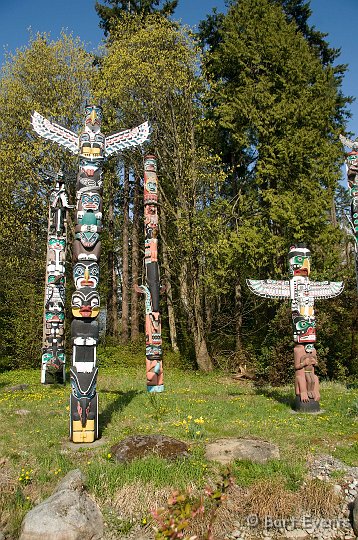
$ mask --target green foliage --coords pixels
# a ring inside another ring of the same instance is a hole
[[[156,12],[167,17],[172,15],[178,4],[178,0],[165,0],[162,7],[160,9],[161,0],[105,0],[105,5],[97,1],[95,7],[97,13],[101,20],[99,25],[104,31],[105,36],[108,36],[118,20],[119,20],[126,14],[137,14],[145,17],[151,13]]]
[[[35,365],[39,363],[41,352],[42,315],[43,307],[49,186],[39,176],[39,168],[51,168],[57,170],[64,161],[73,169],[76,163],[54,145],[37,137],[31,127],[31,115],[35,109],[46,117],[66,118],[62,123],[67,127],[78,131],[82,106],[89,93],[89,80],[91,69],[91,58],[85,51],[79,40],[63,34],[60,40],[53,41],[45,34],[32,37],[28,47],[9,56],[3,68],[0,83],[0,104],[3,112],[0,123],[0,134],[3,151],[0,158],[0,195],[4,211],[0,231],[0,330],[3,338],[0,345],[0,356],[4,355],[13,357],[12,367]]]
[[[287,254],[290,244],[305,240],[313,254],[312,280],[343,279],[347,285],[341,297],[317,304],[320,376],[353,378],[358,373],[357,300],[353,271],[352,244],[346,233],[347,194],[338,184],[343,152],[337,134],[344,128],[347,100],[340,91],[345,66],[332,66],[339,53],[330,47],[323,34],[309,26],[310,7],[304,0],[241,0],[230,4],[227,16],[214,11],[201,28],[202,46],[190,30],[168,19],[177,2],[109,0],[96,6],[102,26],[110,35],[96,68],[78,40],[66,35],[54,43],[46,34],[32,37],[28,47],[9,57],[0,80],[0,135],[4,150],[0,157],[0,195],[5,210],[0,230],[0,330],[3,337],[0,347],[1,366],[29,366],[38,362],[41,343],[41,325],[45,264],[48,188],[36,173],[40,167],[58,168],[63,160],[74,173],[78,164],[54,145],[33,135],[29,118],[34,109],[77,132],[82,125],[82,107],[90,93],[104,104],[105,134],[136,125],[148,119],[152,127],[151,140],[142,150],[158,155],[162,232],[159,247],[165,242],[168,256],[166,271],[169,275],[181,357],[167,353],[167,365],[182,364],[210,369],[214,363],[232,370],[245,363],[255,367],[258,375],[276,385],[292,377],[292,353],[290,316],[287,304],[256,299],[246,288],[246,278],[287,279]],[[110,295],[111,285],[108,254],[120,254],[123,241],[123,192],[118,174],[118,164],[107,164],[104,179],[104,226],[102,249],[100,291],[103,305]],[[118,356],[115,340],[103,343],[102,365],[129,365],[137,358],[135,349]],[[138,149],[122,154],[121,161],[137,175],[142,175],[142,151]],[[168,319],[163,301],[163,335],[168,343]]]
[[[349,100],[343,98],[340,89],[342,71],[336,70],[330,65],[338,52],[330,49],[321,34],[308,27],[309,7],[302,1],[285,2],[264,0],[232,2],[227,16],[212,18],[202,25],[202,38],[210,47],[204,54],[205,73],[208,81],[204,138],[220,153],[227,178],[219,194],[226,201],[216,200],[210,207],[210,226],[216,230],[214,245],[210,252],[211,271],[208,283],[218,305],[226,311],[213,322],[212,332],[222,332],[220,327],[230,325],[238,331],[237,349],[250,351],[251,363],[274,384],[291,377],[291,344],[290,313],[281,302],[266,302],[251,295],[245,285],[246,278],[288,279],[287,254],[290,245],[302,241],[308,243],[313,255],[313,280],[348,278],[351,284],[351,262],[340,249],[346,234],[337,226],[333,200],[340,174],[342,151],[338,138],[339,131],[343,129],[344,107]],[[349,327],[356,325],[350,311],[345,312],[342,298],[320,304],[317,310],[318,322],[322,314],[318,338],[326,356],[329,376],[339,370],[340,358],[347,358],[342,346],[349,348],[352,341],[348,331],[342,342],[338,321],[330,326],[324,315],[334,315],[336,309],[353,321]],[[231,290],[240,292],[227,301],[220,296]],[[349,372],[357,354],[349,353]],[[326,372],[325,361],[322,357],[322,373]],[[213,218],[218,214],[218,227]],[[237,317],[228,316],[234,311]],[[344,207],[344,193],[341,199]]]

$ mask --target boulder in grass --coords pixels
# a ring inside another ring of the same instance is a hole
[[[119,462],[129,462],[135,459],[146,457],[150,455],[153,455],[172,460],[178,458],[188,456],[188,446],[184,442],[164,435],[137,435],[135,436],[130,436],[111,447],[111,451],[113,458]]]
[[[223,464],[228,464],[235,460],[245,459],[260,463],[264,463],[270,459],[279,459],[280,457],[279,450],[277,446],[269,442],[258,439],[232,438],[226,438],[217,440],[206,445],[206,459],[217,461]]]
[[[97,505],[84,490],[84,478],[80,470],[76,469],[67,474],[57,487],[54,493],[47,499],[28,512],[23,521],[19,540],[101,540],[103,536],[103,520],[102,515]]]

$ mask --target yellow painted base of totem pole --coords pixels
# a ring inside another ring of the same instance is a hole
[[[95,438],[95,420],[87,420],[86,426],[82,428],[82,423],[79,419],[79,421],[72,421],[72,441],[75,443],[90,443],[94,442]]]

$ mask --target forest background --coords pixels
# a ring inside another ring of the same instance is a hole
[[[245,278],[288,279],[287,249],[295,242],[307,242],[313,256],[312,280],[345,280],[345,290],[339,298],[316,303],[320,376],[346,380],[357,376],[357,295],[354,268],[354,246],[347,220],[350,196],[340,183],[344,152],[338,136],[345,131],[350,99],[342,94],[342,81],[347,67],[339,64],[339,51],[330,47],[323,34],[309,25],[310,7],[304,0],[238,0],[231,3],[226,14],[213,13],[200,23],[197,33],[171,19],[178,1],[110,0],[95,5],[106,40],[98,56],[88,53],[80,40],[64,33],[56,42],[46,35],[33,35],[28,46],[8,57],[0,79],[0,141],[0,195],[4,214],[0,226],[0,369],[40,366],[49,187],[40,176],[40,169],[64,167],[72,203],[77,162],[54,145],[35,136],[29,120],[34,109],[77,133],[82,127],[85,100],[101,102],[104,109],[103,133],[109,134],[149,120],[152,130],[150,141],[140,150],[128,151],[106,165],[104,176],[104,229],[102,245],[100,290],[106,321],[103,344],[107,349],[122,344],[143,344],[143,306],[133,287],[142,280],[143,247],[142,198],[143,154],[152,152],[158,157],[160,190],[160,262],[163,286],[162,305],[164,347],[173,349],[188,366],[208,371],[216,367],[234,370],[243,364],[256,371],[257,376],[277,385],[293,377],[291,316],[288,302],[262,300],[249,293]],[[68,242],[67,311],[70,318],[72,241]],[[73,221],[69,218],[69,240],[73,232]]]

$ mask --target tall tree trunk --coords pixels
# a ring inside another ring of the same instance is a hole
[[[166,217],[163,209],[160,214],[161,241],[163,262],[163,267],[165,279],[165,289],[167,302],[168,318],[170,336],[171,344],[173,351],[180,352],[177,343],[177,338],[176,325],[175,314],[172,297],[171,276],[167,244],[167,238]]]
[[[139,336],[139,303],[138,294],[135,289],[135,285],[138,285],[139,269],[139,224],[140,222],[139,217],[140,177],[137,173],[135,177],[134,196],[133,218],[132,235],[132,278],[131,301],[131,341],[136,341]]]
[[[106,324],[106,336],[118,337],[118,310],[117,287],[117,280],[115,268],[114,237],[114,193],[115,189],[113,171],[107,175],[110,176],[110,186],[108,186],[109,195],[108,218],[108,228],[109,246],[107,259],[108,279],[107,307]]]
[[[188,280],[190,279],[188,272],[188,267],[186,261],[183,260],[180,271],[180,291],[182,303],[185,311],[188,317],[190,328],[193,336],[196,359],[197,364],[200,370],[205,371],[211,371],[213,368],[213,364],[208,351],[204,331],[204,322],[202,317],[198,283],[196,279],[192,281],[189,294]]]
[[[123,241],[122,256],[122,306],[121,329],[122,342],[127,343],[129,339],[129,248],[128,244],[129,238],[129,171],[128,166],[124,165],[123,211],[123,228],[122,237]]]
[[[336,205],[334,197],[334,195],[332,195],[332,199],[330,212],[331,216],[331,222],[334,227],[337,227],[337,220],[336,209]]]

